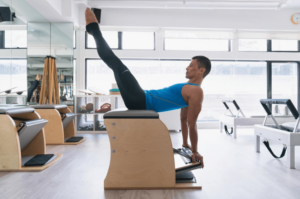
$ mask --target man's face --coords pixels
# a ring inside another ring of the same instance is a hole
[[[196,59],[192,59],[192,61],[191,61],[189,66],[186,69],[186,78],[189,79],[190,79],[196,76],[199,76],[200,69],[198,68],[198,64]]]

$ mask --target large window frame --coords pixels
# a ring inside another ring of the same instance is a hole
[[[268,50],[264,51],[240,51],[238,48],[238,52],[244,53],[245,52],[256,52],[263,53],[267,52],[282,53],[299,53],[300,51],[300,40],[298,40],[298,50],[296,51],[273,51],[272,48],[272,40],[268,39],[266,40],[267,42],[267,47],[266,49]]]
[[[267,50],[267,52],[277,52],[281,53],[279,52],[288,53],[299,53],[300,51],[300,40],[298,40],[297,44],[298,42],[298,50],[296,51],[272,51],[272,40],[267,40],[268,45]]]
[[[232,40],[228,39],[228,50],[226,51],[212,50],[214,51],[206,51],[209,52],[232,52]],[[166,50],[166,46],[165,45],[166,39],[164,39],[163,42],[163,50],[166,51],[179,51],[177,50]],[[188,50],[183,50],[186,51]],[[208,38],[207,40],[209,40]],[[216,38],[215,40],[217,40]],[[191,51],[193,51],[192,49]]]
[[[128,51],[130,50],[147,51],[155,51],[156,49],[156,34],[153,30],[154,37],[152,38],[154,38],[153,43],[154,41],[154,49],[148,49],[150,50],[146,49],[123,49],[122,42],[123,44],[123,32],[121,31],[117,31],[118,33],[118,48],[110,48],[113,50],[124,50]],[[88,42],[88,34],[85,30],[85,49],[95,49],[97,48],[92,48],[87,46]],[[134,32],[138,32],[140,31],[136,31]]]
[[[27,67],[28,63],[27,62],[27,58],[0,58],[0,63],[2,59],[3,60],[11,60],[9,61],[16,60],[22,60],[26,61],[26,76],[27,74]],[[26,82],[26,89],[28,89],[27,80]],[[26,91],[25,91],[26,93],[28,92]],[[10,75],[12,75],[11,73]]]

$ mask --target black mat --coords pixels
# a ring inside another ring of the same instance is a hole
[[[65,141],[68,142],[78,142],[84,138],[82,137],[72,137],[67,140]]]
[[[25,166],[42,166],[46,164],[54,155],[55,154],[43,154],[41,155],[37,155],[32,158],[23,165]]]

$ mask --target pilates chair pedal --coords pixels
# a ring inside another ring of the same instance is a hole
[[[72,137],[68,139],[64,142],[78,142],[82,140],[84,138],[82,137]]]
[[[23,165],[25,166],[42,166],[46,164],[50,160],[53,158],[54,154],[39,154],[41,155],[37,155],[32,158]]]
[[[176,174],[176,183],[195,183],[197,182],[196,179],[191,171],[189,171],[185,172]]]

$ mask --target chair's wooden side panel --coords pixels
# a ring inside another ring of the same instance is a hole
[[[108,131],[111,148],[111,158],[110,165],[104,184],[105,189],[119,189],[134,188],[138,189],[156,187],[175,187],[175,167],[171,139],[167,127],[158,119],[105,119],[105,125]]]
[[[13,169],[19,169],[21,166],[21,157],[19,140],[16,127],[14,121],[7,115],[0,115],[0,170]]]
[[[36,111],[40,116],[43,120],[44,119],[48,120],[48,123],[45,125],[44,130],[45,134],[46,144],[63,144],[64,142],[64,131],[63,126],[59,112],[55,109],[36,109]]]

